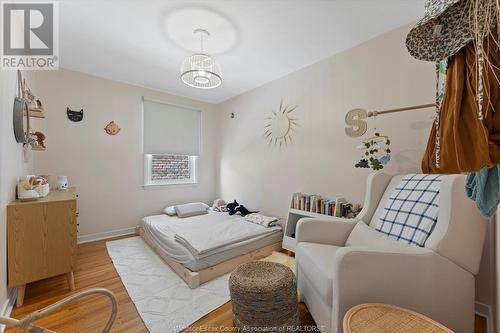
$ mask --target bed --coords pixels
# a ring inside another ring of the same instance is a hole
[[[138,228],[138,232],[145,241],[187,284],[190,288],[194,288],[216,277],[226,274],[242,263],[266,257],[274,251],[280,251],[283,234],[279,226],[267,228],[244,220],[243,216],[237,215],[231,216],[227,213],[215,212],[210,210],[208,214],[179,219],[177,216],[159,215],[150,216],[143,218]]]

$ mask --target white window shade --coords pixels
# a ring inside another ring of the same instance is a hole
[[[200,156],[200,139],[201,117],[201,111],[144,98],[144,154],[167,154],[196,156]]]

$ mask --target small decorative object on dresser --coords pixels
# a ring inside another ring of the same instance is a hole
[[[57,176],[57,189],[61,191],[66,190],[68,187],[68,178],[69,177],[65,176],[60,175],[62,176]]]
[[[19,178],[17,185],[17,196],[20,201],[32,201],[37,199],[41,197],[45,197],[49,192],[49,185],[47,179],[41,176],[28,175]]]
[[[71,291],[75,289],[73,272],[76,267],[76,240],[77,236],[76,211],[76,188],[71,188],[64,192],[56,191],[50,192],[48,196],[33,202],[24,202],[16,201],[7,205],[7,224],[8,288],[17,287],[17,305],[21,306],[23,302],[26,284],[35,281],[59,275],[66,274]]]
[[[355,217],[361,210],[361,206],[358,204],[353,204],[346,202],[345,198],[328,199],[319,195],[310,195],[299,193],[294,193],[292,199],[286,223],[284,230],[283,243],[282,247],[287,250],[294,252],[296,243],[295,236],[296,225],[301,218],[320,218],[326,220],[347,220]]]
[[[50,186],[48,180],[48,176],[36,176],[36,178],[38,182],[38,184],[35,189],[38,193],[41,198],[44,197],[45,197],[49,194],[50,190]]]
[[[232,304],[233,321],[237,328],[246,332],[297,332],[299,322],[296,279],[291,269],[282,264],[264,261],[253,261],[239,266],[232,272],[229,281],[229,286]]]

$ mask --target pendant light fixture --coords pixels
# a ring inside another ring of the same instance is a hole
[[[220,86],[222,82],[221,72],[219,64],[211,57],[203,52],[203,38],[211,35],[207,30],[201,29],[195,29],[193,33],[200,36],[200,53],[194,53],[183,61],[181,68],[181,78],[184,83],[191,87],[203,89],[211,89]]]

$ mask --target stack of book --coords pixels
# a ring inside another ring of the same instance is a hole
[[[344,217],[348,214],[351,204],[347,203],[344,198],[331,199],[323,198],[319,195],[311,195],[299,193],[294,193],[292,199],[291,208],[324,215],[340,217]]]

